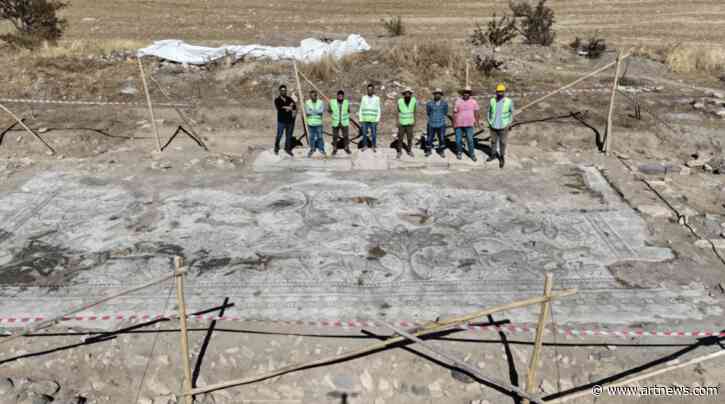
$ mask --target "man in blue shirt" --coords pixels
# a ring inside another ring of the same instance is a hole
[[[440,156],[444,158],[446,121],[448,112],[448,102],[442,99],[443,92],[440,88],[436,88],[433,93],[434,99],[428,102],[426,106],[428,121],[426,144],[426,157],[430,156],[432,152],[434,140],[437,135],[438,140],[438,146],[437,151]]]

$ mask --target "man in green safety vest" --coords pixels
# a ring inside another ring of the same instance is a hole
[[[508,129],[513,120],[514,106],[512,100],[505,96],[506,91],[506,87],[502,82],[496,86],[496,96],[490,100],[488,115],[488,123],[491,130],[491,153],[488,162],[498,158],[500,168],[503,168],[505,164],[505,156],[508,133]]]
[[[338,90],[336,100],[329,103],[329,111],[331,114],[333,137],[333,148],[332,155],[336,155],[340,141],[342,140],[344,150],[347,154],[351,154],[349,146],[350,140],[349,136],[350,114],[350,107],[348,99],[345,98],[345,94],[343,90]],[[342,138],[340,138],[340,133],[342,133]]]
[[[309,135],[310,150],[307,156],[311,158],[316,149],[325,157],[324,143],[323,124],[324,102],[318,99],[318,93],[313,89],[310,93],[310,99],[305,102],[305,110]]]
[[[412,153],[415,120],[415,116],[417,104],[416,98],[412,96],[413,92],[411,88],[405,88],[402,93],[403,97],[398,99],[399,125],[397,147],[397,156],[398,160],[402,156],[403,139],[407,137],[407,154],[412,157],[415,155]]]
[[[373,84],[368,84],[367,89],[367,95],[363,96],[360,103],[360,108],[358,112],[359,120],[361,124],[362,137],[360,141],[361,150],[363,151],[369,146],[376,152],[377,133],[382,111],[380,98],[374,94],[375,88]],[[367,137],[369,133],[370,138]]]

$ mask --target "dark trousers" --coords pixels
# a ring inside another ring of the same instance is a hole
[[[277,130],[275,142],[275,151],[279,151],[279,144],[281,139],[284,133],[285,138],[284,149],[289,150],[291,149],[293,132],[294,132],[294,122],[288,123],[281,122],[277,121]]]
[[[404,126],[399,126],[398,138],[397,147],[397,152],[400,154],[403,146],[403,140],[405,136],[407,139],[407,150],[412,153],[412,146],[414,131],[414,125],[408,125]]]
[[[343,142],[343,149],[347,151],[349,148],[350,139],[349,134],[349,126],[339,126],[332,129],[333,133],[333,152],[338,149],[338,145],[341,139]],[[339,134],[342,133],[342,136]]]
[[[445,127],[441,127],[437,128],[429,127],[427,136],[426,141],[426,145],[429,152],[433,150],[434,146],[434,141],[437,137],[438,141],[438,146],[437,151],[442,152],[446,148],[445,139]]]
[[[500,129],[495,129],[491,128],[491,144],[492,156],[505,157],[508,133],[508,128]]]

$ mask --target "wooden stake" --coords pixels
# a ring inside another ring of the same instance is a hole
[[[541,97],[515,110],[514,115],[515,116],[521,113],[532,106],[541,102],[563,91],[572,87],[581,82],[606,70],[619,63],[615,61],[604,66],[562,87],[553,91],[548,94]],[[630,56],[629,53],[619,58],[622,60]]]
[[[604,383],[600,386],[614,387],[628,385],[636,385],[637,382],[665,373],[710,360],[725,355],[725,349],[722,349],[716,352],[687,361],[688,362],[674,364],[661,369],[639,375],[635,377],[611,384]],[[583,397],[591,397],[592,393],[591,389],[586,389],[586,390],[578,392],[549,401],[546,403],[561,403],[566,402]]]
[[[553,281],[553,274],[549,273],[545,274],[544,296],[547,300],[542,303],[536,331],[535,341],[528,369],[527,377],[526,390],[529,393],[534,393],[536,386],[536,373],[538,369],[540,360],[540,354],[543,342],[543,335],[545,330],[545,326],[548,319],[551,302],[548,298],[551,296]],[[528,400],[523,400],[523,404],[528,404]]]
[[[147,83],[142,61],[140,57],[138,59],[138,63],[143,86],[148,106],[151,121],[157,145],[157,151],[161,153],[161,146],[159,133],[154,114],[153,107]]]
[[[176,279],[177,302],[180,322],[180,334],[182,361],[184,368],[184,389],[187,394],[192,390],[192,377],[188,339],[187,315],[184,291],[184,277],[179,275]],[[178,256],[174,258],[175,266],[177,272],[181,270],[183,265],[183,258]],[[185,395],[186,404],[193,404],[193,397],[190,395]]]
[[[2,109],[12,117],[21,126],[24,130],[32,135],[41,142],[50,150],[52,154],[56,153],[54,149],[38,134],[26,125],[19,117],[6,107],[2,104],[0,104],[0,109]]]
[[[470,79],[469,81],[470,76],[469,73],[470,65],[468,60],[466,60],[465,81],[466,88],[470,86]]]
[[[383,349],[405,340],[405,337],[394,337],[347,353],[299,364],[294,364],[263,374],[220,383],[200,388],[194,388],[189,394],[195,395],[234,386],[256,382],[300,370],[332,363],[353,358]],[[499,312],[525,307],[530,305],[539,304],[545,301],[566,297],[576,294],[576,289],[570,289],[551,294],[551,298],[537,297],[502,305],[476,312],[471,314],[442,321],[425,324],[421,329],[413,331],[411,335],[420,336],[435,333],[450,329],[479,318]]]
[[[425,348],[446,360],[453,366],[466,371],[474,375],[481,380],[505,390],[516,394],[520,397],[525,398],[526,402],[530,401],[539,404],[544,404],[541,399],[531,394],[526,392],[518,387],[505,382],[482,374],[479,369],[472,366],[458,359],[444,350],[436,347],[429,343],[403,330],[398,328],[393,325],[383,321],[378,321],[382,324],[403,337],[424,346]]]
[[[293,64],[295,75],[296,82],[298,93],[298,97],[299,99],[297,103],[297,107],[298,111],[301,111],[302,115],[302,123],[303,127],[304,135],[307,139],[309,144],[310,139],[309,139],[307,123],[305,110],[304,99],[301,85],[299,77],[299,72],[297,66],[296,60],[293,60]]]
[[[611,144],[614,130],[613,129],[613,117],[615,102],[615,96],[616,96],[621,68],[622,57],[621,50],[617,55],[616,64],[616,68],[610,100],[609,110],[608,115],[606,135],[605,142],[605,154],[609,156],[610,152]]]
[[[182,270],[147,283],[143,285],[123,290],[123,291],[107,295],[101,299],[89,304],[84,305],[73,309],[65,313],[27,327],[22,330],[18,333],[6,338],[0,339],[0,344],[6,343],[18,338],[52,325],[62,320],[67,317],[99,305],[113,299],[153,286],[175,277],[180,276],[186,273],[186,270]]]

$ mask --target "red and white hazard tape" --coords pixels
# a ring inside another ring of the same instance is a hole
[[[633,338],[642,337],[725,337],[725,331],[694,330],[688,331],[681,330],[635,329],[628,328],[615,330],[599,329],[579,329],[567,327],[555,327],[556,334],[574,337],[602,336],[611,337]],[[196,321],[230,321],[263,323],[271,325],[291,325],[304,327],[352,329],[369,328],[381,328],[383,324],[379,324],[372,320],[316,320],[312,321],[298,320],[279,321],[250,319],[234,316],[196,315],[189,315],[189,320]],[[64,317],[61,322],[130,321],[147,321],[178,318],[174,315],[168,316],[160,314],[119,314],[111,315],[106,314],[102,315],[81,315]],[[496,332],[533,334],[537,326],[530,324],[481,325],[467,324],[458,328],[476,332]],[[18,325],[49,320],[50,318],[43,316],[14,316],[12,317],[0,317],[0,325]],[[398,326],[406,328],[424,326],[424,322],[402,320],[395,322]],[[551,333],[551,327],[547,327],[546,333]]]

